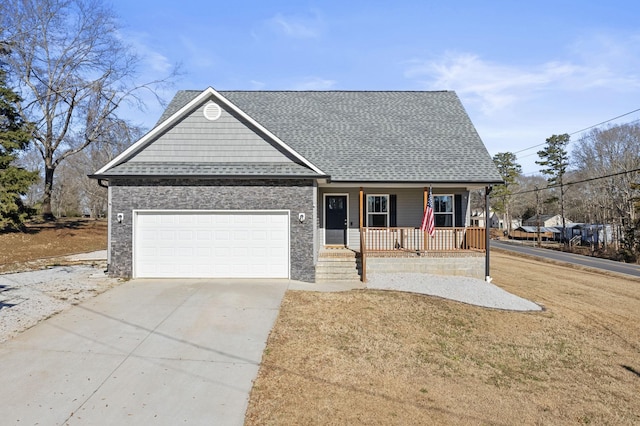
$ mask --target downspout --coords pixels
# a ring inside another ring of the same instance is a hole
[[[313,226],[313,263],[316,267],[318,260],[319,245],[318,242],[318,229],[319,225],[318,208],[319,193],[318,192],[318,181],[314,179],[313,186],[313,206],[312,215],[314,223]]]
[[[366,240],[364,222],[364,191],[363,187],[359,187],[359,220],[360,242],[361,268],[361,279],[363,283],[367,283],[366,270]]]
[[[493,189],[490,185],[485,188],[485,213],[486,211],[485,220],[485,279],[487,283],[490,283],[492,279],[490,275],[490,221],[488,220],[490,205],[490,199],[489,195]]]

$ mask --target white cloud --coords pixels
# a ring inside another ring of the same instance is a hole
[[[168,73],[172,69],[173,65],[165,55],[153,48],[149,42],[150,35],[138,32],[128,32],[122,35],[123,39],[129,44],[136,53],[140,59],[142,64],[140,68],[150,70],[161,73]]]
[[[301,81],[293,84],[292,87],[293,90],[330,90],[335,86],[336,82],[335,80],[324,79],[319,77],[306,77]]]
[[[458,54],[447,53],[443,58],[433,61],[412,61],[405,73],[406,78],[419,80],[431,90],[439,90],[443,89],[454,90],[461,96],[478,105],[484,113],[489,115],[509,107],[515,103],[535,96],[536,92],[569,81],[576,76],[586,74],[587,70],[569,63],[552,62],[527,69],[486,61],[475,55],[466,53]]]
[[[552,134],[571,133],[635,109],[640,98],[640,35],[624,35],[608,33],[586,36],[536,62],[529,57],[529,64],[491,61],[478,54],[454,52],[430,59],[419,58],[404,64],[404,76],[426,90],[456,90],[491,154],[504,151],[518,152],[518,158],[526,173],[540,168],[535,164],[537,148]],[[578,139],[581,135],[575,134],[571,139]]]
[[[272,18],[267,21],[268,26],[275,31],[283,34],[289,37],[302,39],[307,38],[318,38],[322,32],[323,22],[320,14],[316,11],[314,11],[311,17],[291,16],[286,16],[280,13],[277,14]]]
[[[622,92],[640,88],[640,78],[628,65],[622,64],[622,59],[627,56],[620,51],[616,52],[617,61],[606,61],[597,52],[601,50],[592,44],[588,56],[564,61],[551,61],[526,67],[515,65],[488,61],[475,54],[465,53],[448,53],[435,60],[414,60],[409,62],[405,72],[405,77],[417,80],[429,90],[453,89],[467,102],[472,103],[480,109],[484,115],[492,115],[512,107],[516,104],[526,102],[550,92],[585,92],[596,89],[603,89]],[[607,46],[602,45],[602,51]]]

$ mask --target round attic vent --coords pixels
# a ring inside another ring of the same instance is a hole
[[[211,121],[213,121],[219,119],[221,115],[221,110],[220,106],[213,102],[209,102],[204,106],[203,113],[205,118]]]

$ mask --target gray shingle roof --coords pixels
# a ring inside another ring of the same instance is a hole
[[[112,168],[101,177],[148,176],[146,177],[162,176],[213,177],[217,178],[226,177],[276,177],[315,178],[322,177],[305,166],[294,163],[258,163],[249,165],[245,164],[223,163],[205,163],[131,162],[127,162]]]
[[[219,93],[331,177],[332,181],[375,181],[497,183],[502,181],[492,160],[456,94],[450,91],[415,92],[397,91],[368,92],[358,91],[221,91]],[[201,91],[179,91],[161,118],[161,123],[202,92]]]

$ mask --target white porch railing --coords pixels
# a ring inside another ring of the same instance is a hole
[[[486,232],[484,227],[437,228],[433,237],[417,228],[402,227],[384,228],[362,227],[360,231],[360,250],[362,270],[362,280],[366,283],[367,256],[385,253],[446,253],[461,252],[465,251],[486,252]]]
[[[486,242],[485,237],[485,227],[467,227],[437,228],[433,237],[417,228],[402,227],[390,228],[379,228],[365,227],[361,229],[362,235],[361,241],[363,252],[372,253],[405,251],[410,252],[440,252],[463,251],[484,251]]]

